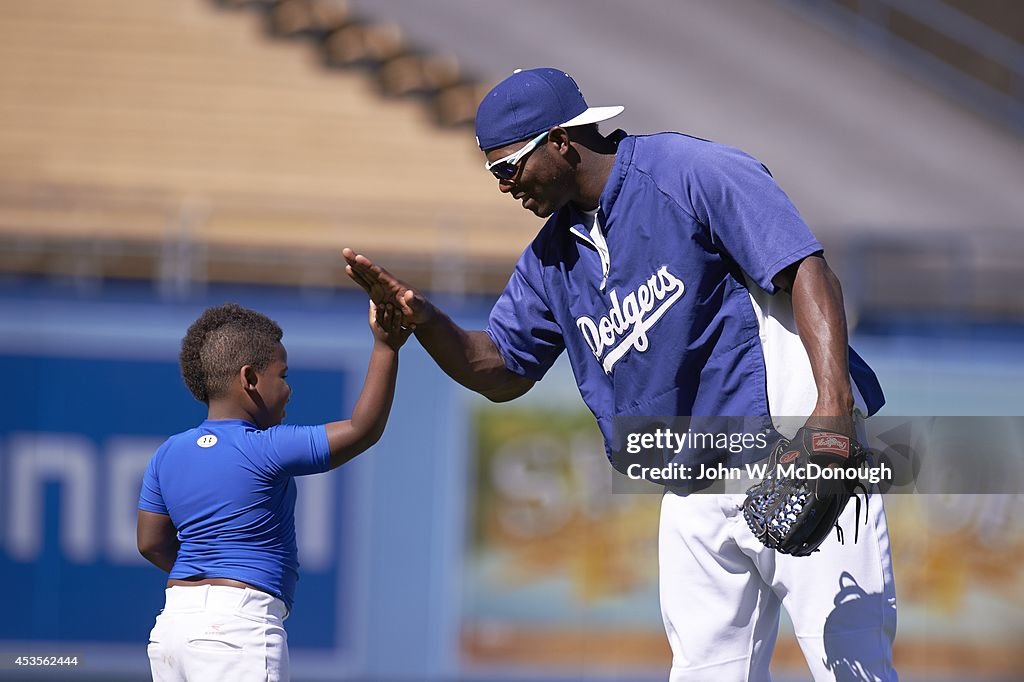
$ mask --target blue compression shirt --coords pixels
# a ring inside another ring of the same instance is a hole
[[[296,485],[292,477],[329,471],[329,451],[325,426],[277,426],[263,431],[243,420],[206,420],[198,427],[169,438],[155,453],[144,475],[138,508],[144,511],[168,515],[177,531],[181,546],[169,578],[229,578],[249,583],[279,597],[291,610],[299,571],[294,524]]]

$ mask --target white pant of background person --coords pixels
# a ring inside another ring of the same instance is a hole
[[[896,605],[888,535],[881,495],[871,494],[865,525],[863,505],[855,544],[856,505],[851,499],[841,518],[846,544],[842,544],[834,530],[816,553],[805,557],[794,557],[766,549],[750,531],[741,512],[742,494],[692,494],[685,496],[668,493],[663,497],[659,538],[660,596],[666,632],[674,655],[669,682],[696,681],[732,682],[739,681],[764,682],[771,679],[769,667],[778,629],[781,605],[794,623],[796,637],[816,682],[864,680],[888,682],[898,680],[890,658],[896,626]]]
[[[148,653],[154,682],[250,682],[254,681],[285,682],[289,679],[289,662],[286,633],[283,624],[288,611],[282,601],[266,593],[252,589],[224,586],[199,585],[186,587],[177,586],[166,589],[165,607],[158,617],[151,633]]]

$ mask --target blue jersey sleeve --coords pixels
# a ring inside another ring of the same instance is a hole
[[[684,180],[696,218],[710,230],[713,243],[727,253],[766,293],[775,294],[777,289],[772,280],[776,274],[807,256],[822,251],[822,247],[787,196],[777,184],[766,167],[754,158],[737,149],[720,145],[710,145],[688,168],[689,177]]]
[[[486,331],[494,342],[508,369],[514,373],[536,381],[541,379],[565,347],[562,331],[545,301],[536,288],[542,286],[537,259],[531,246],[522,256],[509,282],[491,311]]]
[[[277,425],[261,433],[266,439],[266,458],[274,474],[282,474],[292,476],[299,476],[326,472],[330,469],[328,440],[325,425],[311,426]]]
[[[144,474],[138,505],[138,510],[167,515],[169,514],[162,495],[158,473],[158,465],[162,448],[151,459]]]

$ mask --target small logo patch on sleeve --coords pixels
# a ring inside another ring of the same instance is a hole
[[[199,447],[203,448],[207,448],[211,447],[216,444],[218,440],[216,436],[212,434],[206,434],[197,439],[196,443]]]

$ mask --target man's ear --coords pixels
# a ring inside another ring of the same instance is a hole
[[[250,365],[244,365],[239,371],[239,376],[243,389],[250,391],[255,390],[258,382],[258,376],[254,367]]]
[[[565,155],[568,150],[571,141],[568,131],[564,128],[556,126],[550,130],[548,137],[548,141],[554,143],[558,148],[560,154]]]

